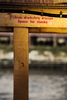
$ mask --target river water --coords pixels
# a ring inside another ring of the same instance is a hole
[[[29,72],[29,100],[67,100],[67,72],[64,70],[58,69],[60,70],[56,69],[52,70],[53,69],[48,69],[42,68],[44,69],[30,69]],[[10,70],[6,69],[0,69],[0,100],[13,100],[13,69],[8,69]]]
[[[67,100],[67,75],[66,71],[64,71],[60,69],[58,70],[59,69],[50,70],[46,69],[48,70],[42,69],[33,69],[35,70],[30,70],[30,76],[29,81],[30,79],[30,83],[29,87],[30,87],[29,91],[30,95],[29,93],[30,100]]]

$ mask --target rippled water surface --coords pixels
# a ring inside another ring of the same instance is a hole
[[[30,80],[29,87],[30,87],[29,94],[30,100],[67,100],[67,76],[66,71],[60,70],[62,69],[58,70],[59,69],[52,70],[48,70],[50,71],[43,69],[38,69],[40,70],[36,69],[34,70],[30,70],[30,75],[29,82]]]
[[[29,100],[67,100],[67,75],[66,71],[59,69],[60,70],[56,69],[54,70],[38,69],[30,69],[29,74]],[[1,69],[0,72],[0,100],[13,100],[13,70],[11,69],[7,70]]]

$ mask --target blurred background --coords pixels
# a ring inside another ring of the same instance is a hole
[[[29,33],[29,100],[67,100],[67,35],[65,34],[61,34],[45,33]],[[13,44],[13,32],[0,32],[0,100],[13,100],[13,69],[14,69],[13,65],[14,61],[13,60],[14,58],[13,53],[14,55]]]
[[[29,100],[67,100],[67,34],[62,34],[48,33],[43,34],[35,33],[29,33]],[[11,32],[0,32],[0,100],[13,100],[13,83],[14,83],[13,78],[14,72],[13,73],[14,66],[13,68],[14,60],[13,62],[14,57],[13,43],[13,33]],[[67,4],[67,0],[0,0],[0,3],[6,2],[9,3],[28,3],[33,3],[56,4]],[[4,13],[4,10],[3,11]]]

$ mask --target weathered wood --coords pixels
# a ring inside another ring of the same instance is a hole
[[[11,27],[0,27],[0,32],[13,32],[13,28]]]
[[[67,4],[67,0],[0,0],[0,2],[9,2],[13,3],[11,2],[15,3],[13,2],[18,3],[48,3],[46,4],[53,3],[61,3],[66,2]]]
[[[21,1],[19,0],[17,1],[17,0],[14,1],[14,0],[13,1],[11,0],[12,2],[5,2],[2,0],[2,2],[0,1],[0,6],[4,7],[5,9],[6,7],[10,9],[10,7],[14,8],[13,7],[17,9],[21,6],[21,8],[25,7],[26,8],[25,6],[27,6],[27,8],[30,8],[30,7],[36,7],[36,6],[40,8],[41,7],[41,8],[43,7],[46,8],[46,7],[49,8],[49,7],[51,8],[54,7],[55,8],[57,6],[58,8],[63,6],[63,7],[67,5],[65,3],[67,3],[67,0],[27,0],[27,1],[26,0],[23,0]],[[47,6],[48,3],[48,6]],[[59,4],[59,3],[61,3]],[[11,6],[9,7],[9,6]],[[26,2],[25,2],[26,1]]]
[[[28,100],[28,69],[29,71],[28,66],[28,29],[26,28],[14,28],[14,100]]]
[[[56,33],[59,34],[57,33],[61,33],[62,35],[62,33],[67,34],[67,28],[51,28],[47,27],[49,28],[29,28],[29,33],[44,33],[44,35],[46,31],[48,35],[48,33],[54,33],[52,34]]]
[[[63,8],[59,9],[58,8],[56,9],[49,9],[43,8],[45,9],[41,8],[37,8],[37,9],[32,8],[32,9],[29,8],[25,10],[27,10],[32,11],[42,12],[54,14],[60,14],[60,11],[62,11],[62,14],[67,14],[66,10],[67,12],[67,9],[61,9]],[[22,9],[24,10],[26,9]]]
[[[40,16],[36,15],[26,14],[21,14],[11,13],[13,14],[9,13],[11,14],[7,13],[9,14],[5,13],[0,13],[0,26],[9,27],[29,27],[27,28],[32,27],[38,27],[51,28],[60,28],[58,29],[62,28],[60,29],[66,28],[67,24],[66,21],[67,23],[67,18],[58,18],[52,17],[54,18],[50,17]],[[48,19],[43,19],[43,18],[47,18]],[[25,19],[23,18],[28,17]],[[27,18],[30,17],[29,19]],[[15,17],[16,15],[16,19]],[[32,20],[31,18],[32,16]]]
[[[67,0],[53,0],[54,3],[67,3]]]
[[[45,27],[43,28],[39,28],[41,27],[37,28],[39,27],[34,28],[36,27],[32,28],[27,28],[29,29],[29,33],[36,33],[34,34],[39,33],[45,33],[43,34],[47,33],[47,34],[51,33],[55,34],[56,32],[56,34],[61,33],[62,34],[63,33],[67,34],[67,28],[48,28],[50,27],[46,28]],[[0,26],[0,32],[13,32],[13,28],[9,27],[5,28],[7,27],[4,28],[4,27],[1,28]],[[3,34],[1,33],[0,33],[1,36]],[[10,35],[10,34],[9,33],[9,35]]]

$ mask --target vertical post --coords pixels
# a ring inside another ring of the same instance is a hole
[[[0,46],[1,44],[1,36],[0,38]]]
[[[53,46],[56,47],[57,45],[57,37],[54,36],[53,39]]]
[[[32,43],[31,42],[31,36],[29,34],[29,45],[30,47]]]
[[[65,38],[66,42],[66,47],[67,45],[67,37]]]
[[[13,43],[13,36],[10,36],[10,45],[14,44]]]
[[[28,29],[26,28],[14,28],[14,100],[28,100],[28,69],[29,71],[28,66]]]

